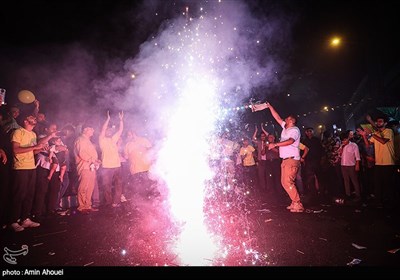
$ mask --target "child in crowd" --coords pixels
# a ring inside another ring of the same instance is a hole
[[[54,137],[49,140],[50,147],[49,151],[49,155],[50,163],[51,163],[49,176],[46,178],[50,181],[52,177],[58,166],[60,167],[60,174],[59,178],[62,183],[67,168],[66,161],[66,155],[68,151],[66,146],[63,143],[60,137]]]

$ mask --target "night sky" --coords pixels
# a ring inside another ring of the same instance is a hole
[[[387,1],[299,1],[263,1],[246,1],[255,15],[276,16],[289,25],[290,35],[284,46],[277,49],[285,58],[285,66],[278,74],[281,85],[267,98],[283,107],[284,113],[302,113],[311,110],[319,110],[323,105],[334,106],[347,102],[371,66],[370,56],[378,53],[380,57],[379,64],[383,72],[387,72],[399,62],[399,44],[395,42],[395,31],[398,24],[395,14],[395,2]],[[167,20],[179,16],[187,6],[195,9],[197,1],[113,1],[109,0],[71,1],[36,1],[10,1],[0,9],[0,28],[2,36],[0,40],[0,87],[7,89],[7,97],[10,103],[16,101],[15,96],[20,89],[30,89],[35,92],[40,92],[38,99],[42,101],[42,107],[51,114],[53,96],[51,87],[38,84],[36,78],[30,78],[29,74],[44,61],[51,69],[42,72],[50,79],[56,79],[53,69],[68,64],[64,56],[68,47],[85,48],[96,60],[96,77],[100,77],[112,69],[109,65],[123,64],[125,60],[135,57],[139,50],[140,45],[157,32],[158,28]],[[328,39],[335,34],[342,36],[345,42],[343,46],[335,50],[328,47]],[[254,98],[266,101],[262,88],[254,91]]]

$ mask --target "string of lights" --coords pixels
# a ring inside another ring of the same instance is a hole
[[[300,113],[294,114],[299,118],[306,117],[311,115],[336,111],[342,109],[351,107],[371,100],[372,99],[362,99],[358,101],[353,101],[348,103],[344,103],[339,105],[329,106],[325,106],[321,109],[319,110],[315,110],[302,113]],[[248,109],[252,110],[252,104],[247,104],[243,105],[229,108],[223,108],[221,112],[225,114],[233,112],[242,112]],[[265,122],[265,124],[269,123],[273,123],[273,121],[269,121],[271,122]]]

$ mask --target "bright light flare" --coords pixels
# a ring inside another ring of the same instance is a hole
[[[250,257],[255,251],[251,242],[244,247],[239,241],[244,239],[249,240],[251,232],[246,212],[242,211],[250,193],[244,185],[235,181],[229,182],[227,174],[220,165],[221,153],[218,144],[218,134],[225,125],[236,125],[242,111],[252,106],[248,105],[237,106],[241,99],[246,98],[253,88],[265,84],[276,65],[273,61],[267,65],[259,65],[257,55],[261,47],[255,45],[254,37],[246,34],[245,30],[249,29],[247,22],[253,22],[253,18],[245,7],[233,1],[225,1],[224,5],[213,5],[209,12],[205,6],[200,17],[189,18],[189,7],[184,6],[182,11],[186,18],[182,17],[165,25],[163,30],[157,37],[141,45],[140,55],[135,59],[133,68],[138,73],[146,73],[146,75],[138,75],[132,85],[131,91],[135,104],[145,103],[140,107],[148,115],[154,117],[153,129],[161,136],[155,146],[155,161],[150,173],[158,180],[165,196],[163,206],[171,224],[172,241],[165,244],[168,252],[172,250],[177,259],[173,263],[181,265],[208,265],[221,264],[221,258],[228,256],[228,250],[232,251],[232,258],[245,249],[250,249]],[[257,39],[257,44],[266,41],[262,31]],[[227,110],[223,108],[227,106],[233,106]],[[231,258],[222,261],[231,262]]]
[[[206,181],[210,179],[213,174],[208,164],[209,148],[209,140],[213,132],[217,118],[215,112],[217,107],[213,106],[217,93],[211,79],[206,75],[193,78],[188,78],[184,87],[174,114],[170,119],[168,136],[159,154],[157,166],[169,188],[169,198],[171,214],[182,227],[174,249],[184,265],[210,265],[210,259],[214,259],[217,248],[206,228],[203,205],[204,201]]]
[[[332,47],[338,47],[341,43],[341,38],[337,37],[335,37],[331,39],[330,44]]]

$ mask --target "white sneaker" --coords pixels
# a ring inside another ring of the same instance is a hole
[[[15,232],[19,232],[24,230],[24,227],[23,227],[16,222],[14,224],[13,222],[10,226],[14,231]]]
[[[299,213],[304,212],[304,208],[302,204],[303,203],[298,202],[300,203],[294,203],[293,208],[289,210],[291,211],[289,212],[295,213]]]
[[[289,210],[293,209],[294,205],[294,203],[291,203],[290,205],[285,208]]]
[[[123,203],[123,202],[127,202],[127,201],[126,197],[122,194],[121,195],[120,202]]]
[[[67,209],[65,210],[61,210],[56,212],[57,214],[61,216],[64,216],[70,213],[68,212],[71,210]]]
[[[21,225],[23,228],[32,227],[39,227],[40,225],[40,223],[34,222],[32,221],[28,218],[24,220]]]

